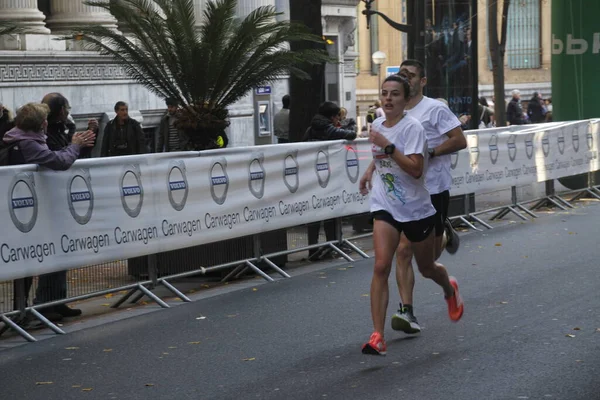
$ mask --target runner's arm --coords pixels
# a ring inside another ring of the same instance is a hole
[[[456,127],[446,133],[449,139],[445,141],[438,146],[434,148],[434,156],[439,156],[453,153],[463,149],[467,147],[467,143],[461,127]]]

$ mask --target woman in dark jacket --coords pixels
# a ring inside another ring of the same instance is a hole
[[[8,131],[14,127],[14,124],[13,119],[10,110],[4,107],[2,103],[0,103],[0,138]]]
[[[341,111],[340,107],[336,104],[332,102],[325,102],[319,106],[318,114],[314,116],[311,122],[311,126],[306,131],[303,141],[314,141],[337,140],[343,139],[348,140],[354,140],[356,137],[356,130],[338,127],[341,117],[340,113]]]

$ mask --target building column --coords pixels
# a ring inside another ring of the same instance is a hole
[[[275,6],[275,0],[245,0],[243,1],[239,1],[237,7],[237,14],[240,18],[244,18],[257,8],[264,6]]]
[[[51,17],[47,20],[47,25],[53,33],[67,33],[77,26],[90,25],[97,25],[104,26],[110,29],[117,29],[117,24],[115,18],[108,12],[102,8],[85,5],[82,0],[52,0],[50,5],[51,9]]]
[[[278,13],[282,13],[282,15],[278,16],[277,19],[279,21],[289,21],[290,19],[290,0],[275,0],[275,4],[276,10]]]
[[[46,16],[38,9],[37,0],[0,0],[0,21],[9,23],[26,30],[22,33],[31,34],[48,34],[51,32],[46,27],[44,21]]]

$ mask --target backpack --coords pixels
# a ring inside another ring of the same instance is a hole
[[[369,123],[373,123],[373,122],[376,118],[376,112],[375,108],[370,108],[367,113],[366,120]]]

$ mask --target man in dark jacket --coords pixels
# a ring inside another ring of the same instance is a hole
[[[122,101],[118,101],[115,106],[114,109],[117,114],[115,118],[108,123],[104,131],[102,142],[101,156],[105,157],[144,154],[148,152],[143,131],[139,122],[133,119],[128,117],[128,104]]]
[[[156,152],[164,152],[185,151],[189,150],[188,146],[189,140],[185,132],[177,127],[178,115],[179,109],[177,100],[170,98],[166,100],[167,109],[167,113],[162,117],[159,128]]]
[[[507,121],[512,125],[518,125],[525,124],[526,122],[523,116],[523,111],[520,99],[520,90],[512,90],[512,98],[507,107]]]
[[[342,139],[349,140],[354,140],[357,135],[355,129],[346,129],[339,127],[341,116],[341,110],[339,106],[332,102],[326,102],[321,104],[318,110],[318,114],[312,118],[311,125],[307,130],[304,137],[304,141],[315,141],[338,140]],[[336,223],[335,219],[323,220],[323,225],[327,241],[331,241],[336,239]],[[308,245],[317,244],[320,230],[321,222],[317,222],[308,225]],[[313,259],[318,258],[323,253],[316,249],[310,249],[308,258]]]
[[[532,124],[533,123],[539,123],[544,122],[545,118],[545,112],[543,108],[542,101],[541,97],[538,92],[534,92],[532,97],[529,102],[527,109],[527,113]]]

